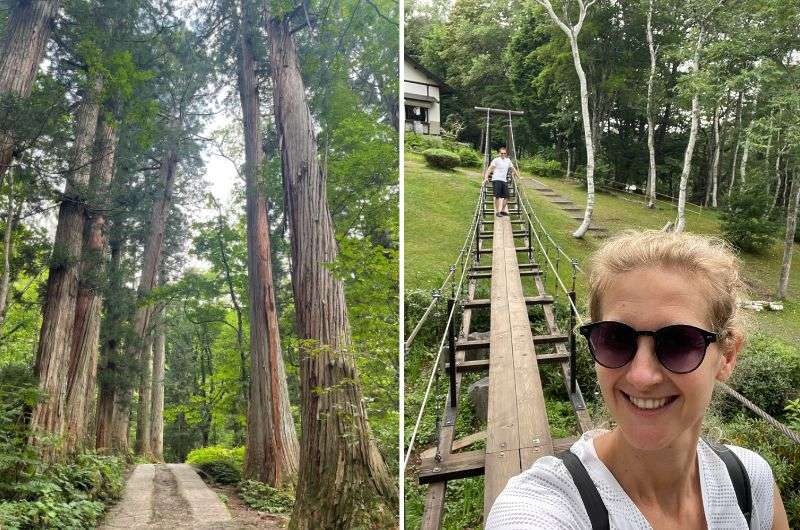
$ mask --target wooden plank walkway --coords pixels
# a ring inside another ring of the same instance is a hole
[[[484,497],[484,515],[488,513],[494,501],[505,486],[508,480],[530,466],[536,458],[553,452],[553,445],[549,430],[543,394],[526,302],[523,291],[513,231],[507,217],[495,219],[493,233],[488,407]]]

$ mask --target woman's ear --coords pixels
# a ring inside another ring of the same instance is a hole
[[[717,372],[716,379],[720,381],[726,381],[730,376],[735,366],[738,355],[744,345],[744,338],[743,333],[739,330],[734,329],[720,346],[721,353]]]

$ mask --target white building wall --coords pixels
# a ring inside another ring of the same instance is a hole
[[[435,101],[431,102],[428,115],[430,130],[430,134],[436,135],[440,134],[440,125],[441,121],[440,110],[440,89],[436,81],[430,78],[407,61],[404,61],[404,95],[408,103],[408,97],[415,94],[435,98]]]

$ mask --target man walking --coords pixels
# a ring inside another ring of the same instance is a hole
[[[507,176],[509,169],[513,171],[515,175],[519,175],[511,160],[507,156],[507,148],[501,147],[499,151],[499,157],[493,159],[486,171],[485,180],[488,184],[490,172],[493,188],[495,212],[497,217],[508,216],[508,193]]]

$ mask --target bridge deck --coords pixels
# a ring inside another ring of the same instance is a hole
[[[510,478],[531,466],[534,461],[541,456],[553,453],[553,443],[551,438],[526,301],[523,291],[513,231],[508,217],[495,219],[493,230],[489,373],[489,390],[485,470],[484,513],[488,514],[489,509]]]

